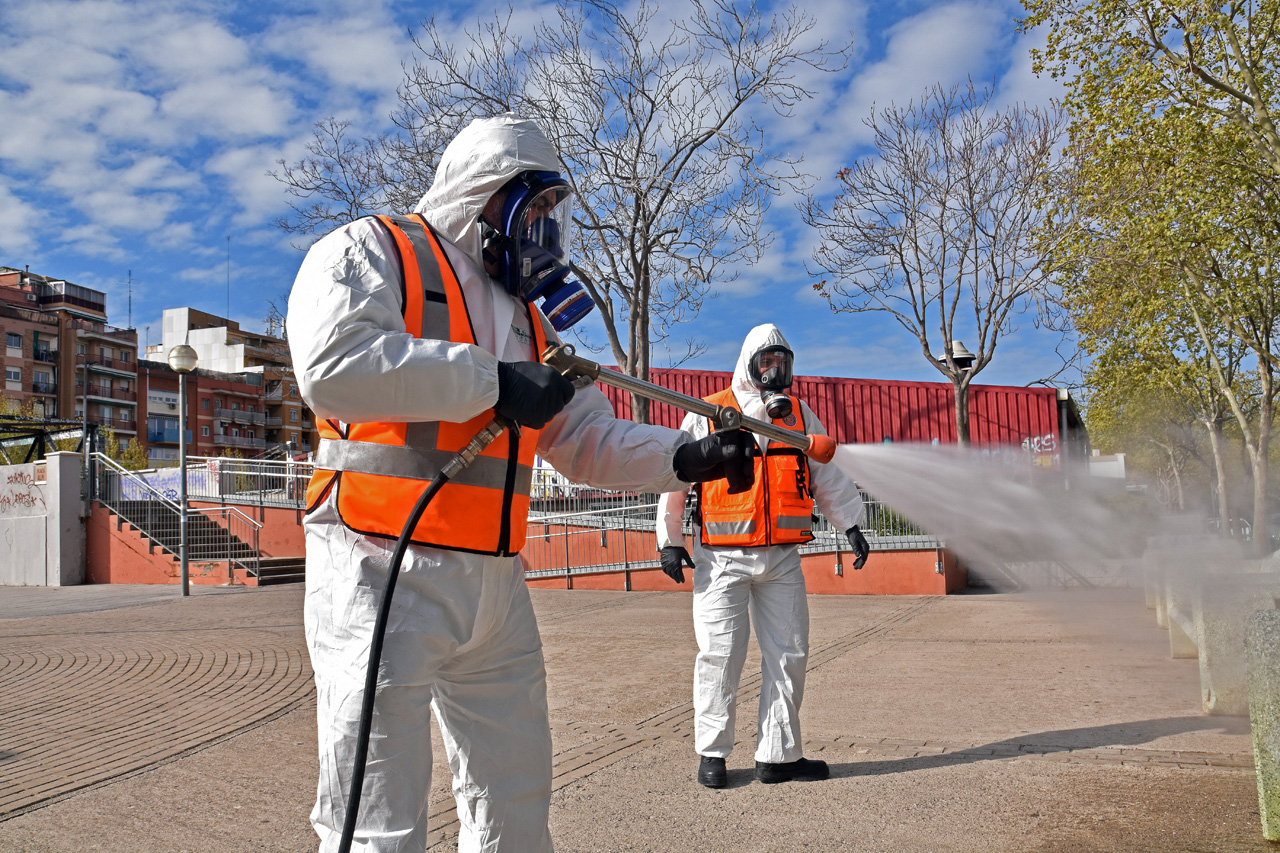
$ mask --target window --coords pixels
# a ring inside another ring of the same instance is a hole
[[[6,377],[6,390],[21,390],[21,384],[22,378],[20,368],[14,368],[6,367],[5,371]]]
[[[119,380],[118,386],[119,390],[124,391],[130,391],[130,384],[128,380]]]
[[[297,423],[299,419],[297,409],[290,409],[290,422]]]
[[[201,403],[200,408],[207,411],[210,407],[208,398],[202,398],[200,402]]]
[[[120,353],[120,360],[125,363],[128,363],[130,360],[130,355],[131,355],[129,351],[121,350]]]
[[[299,434],[295,432],[290,434],[291,435],[290,442],[296,447],[299,443]]]
[[[296,385],[291,385],[289,393],[290,397],[294,398],[298,398],[298,390]]]
[[[210,429],[208,425],[201,425],[201,433],[202,437],[209,437],[210,433]]]
[[[255,404],[250,403],[246,405],[245,410],[249,413],[254,413],[256,410]]]
[[[76,351],[78,355],[83,355],[87,354],[87,349],[85,344],[79,343],[81,344],[77,344]]]
[[[233,401],[230,408],[234,411],[239,411],[240,407],[240,403],[237,401]]]
[[[7,333],[6,338],[7,347],[11,348],[22,349],[22,335],[19,333]]]

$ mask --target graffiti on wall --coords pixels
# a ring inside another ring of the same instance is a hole
[[[1038,436],[1031,436],[1024,439],[1022,443],[1023,449],[1032,457],[1033,463],[1036,467],[1052,467],[1059,463],[1058,442],[1057,437],[1053,432]]]
[[[44,485],[38,482],[31,470],[18,470],[0,474],[0,517],[21,517],[47,514],[48,510],[44,495]]]

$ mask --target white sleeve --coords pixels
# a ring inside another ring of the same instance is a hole
[[[597,387],[591,386],[576,393],[568,406],[553,419],[541,433],[537,452],[570,481],[605,489],[627,489],[649,492],[664,492],[686,486],[674,473],[672,459],[676,448],[689,440],[684,432],[664,427],[640,424],[617,418],[607,397]]]
[[[331,233],[314,244],[304,259],[291,292],[286,323],[291,355],[302,398],[318,417],[353,422],[453,421],[463,422],[492,407],[498,396],[497,357],[479,346],[413,337],[406,329],[402,315],[401,276],[392,238],[374,218],[364,218]]]
[[[855,525],[865,524],[865,509],[862,495],[857,486],[834,465],[821,463],[808,459],[811,490],[821,512],[840,534]],[[806,431],[811,434],[826,435],[825,428],[806,403],[800,401]]]
[[[684,545],[683,528],[683,516],[689,489],[689,484],[681,484],[680,488],[662,494],[658,502],[656,524],[657,546],[659,550],[670,545]],[[681,430],[694,439],[702,438],[707,434],[706,417],[688,412],[681,425]]]

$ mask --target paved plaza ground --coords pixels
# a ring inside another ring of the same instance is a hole
[[[551,828],[557,851],[1275,851],[1261,837],[1247,718],[1202,715],[1196,660],[1170,660],[1167,638],[1135,589],[963,595],[942,598],[811,596],[811,656],[803,716],[806,753],[832,764],[829,782],[763,786],[751,777],[759,657],[754,649],[745,671],[729,788],[713,792],[695,784],[690,680],[695,651],[688,594],[533,590],[546,650],[555,757]],[[174,587],[85,586],[58,589],[0,588],[0,851],[192,851],[313,851],[317,845],[307,819],[316,777],[314,695],[302,631],[302,588],[200,589],[184,600]],[[437,737],[431,812],[432,851],[455,849],[457,825],[443,751]]]

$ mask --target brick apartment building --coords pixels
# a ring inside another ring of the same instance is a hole
[[[165,309],[163,344],[149,347],[140,360],[136,330],[108,325],[104,292],[10,267],[0,266],[0,335],[4,336],[5,398],[30,406],[37,417],[81,419],[87,409],[89,423],[112,426],[123,444],[136,437],[153,465],[174,464],[178,457],[178,375],[167,366],[167,351],[185,341],[195,348],[200,362],[188,379],[188,452],[193,455],[217,456],[232,450],[247,458],[291,448],[295,454],[307,454],[319,443],[312,414],[301,401],[284,339],[245,331],[234,321],[189,308]]]
[[[170,349],[185,342],[196,350],[198,358],[193,397],[189,414],[195,445],[214,447],[212,452],[188,450],[199,455],[215,455],[234,447],[244,456],[255,456],[267,450],[292,447],[295,454],[309,453],[319,444],[313,415],[301,400],[286,341],[270,334],[246,332],[233,320],[190,308],[173,308],[163,312],[163,343],[146,348],[148,361],[159,363],[160,370],[150,370],[148,382],[159,383],[176,396],[176,376],[170,373],[165,363]],[[170,413],[165,402],[159,410],[148,409],[148,417],[168,418]]]
[[[31,406],[37,416],[80,420],[87,408],[89,422],[112,427],[124,442],[137,435],[137,361],[138,351],[136,330],[115,328],[107,323],[104,292],[9,267],[0,267],[0,328],[5,338],[5,397]]]

